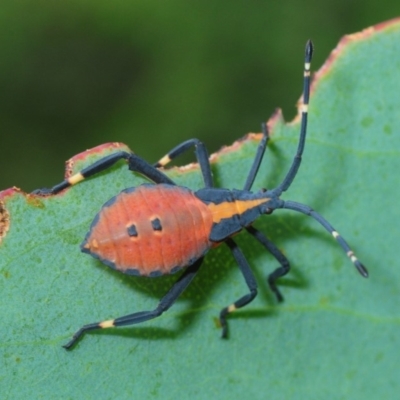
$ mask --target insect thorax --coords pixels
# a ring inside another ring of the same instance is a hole
[[[268,205],[271,199],[263,192],[255,193],[239,190],[218,189],[212,188],[206,188],[195,192],[195,196],[205,203],[212,214],[213,224],[209,239],[214,242],[219,242],[224,240],[248,226],[262,214],[266,213],[268,209]]]

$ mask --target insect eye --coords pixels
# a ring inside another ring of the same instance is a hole
[[[261,188],[260,191],[262,193],[264,193],[268,190],[265,188]]]
[[[273,209],[269,208],[267,208],[265,212],[265,214],[271,214],[273,211]]]

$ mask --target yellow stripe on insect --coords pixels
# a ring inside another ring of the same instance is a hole
[[[308,113],[308,104],[302,104],[301,109],[302,113]]]
[[[340,236],[338,232],[336,231],[332,231],[332,236],[336,239]]]
[[[356,263],[354,262],[358,261],[357,257],[353,255],[350,257],[350,258],[353,263]]]
[[[114,321],[116,320],[112,319],[114,320],[107,320],[100,323],[99,322],[99,327],[103,329],[108,328],[114,327],[115,326]]]
[[[237,308],[236,308],[235,304],[231,304],[228,308],[229,309],[227,309],[229,313],[236,311]]]
[[[349,251],[348,250],[347,255],[351,260],[354,263],[359,260],[357,258],[354,254],[353,251]]]
[[[311,63],[307,62],[306,64],[305,62],[304,68],[305,70],[305,76],[309,76],[310,72]],[[308,75],[306,75],[307,74],[308,72]]]
[[[84,176],[80,173],[78,173],[68,178],[67,181],[71,186],[76,184],[83,180],[84,180]]]
[[[165,156],[158,161],[158,163],[160,166],[164,166],[170,162],[171,161],[171,157],[170,159],[169,155],[167,155]]]
[[[268,201],[270,198],[261,198],[263,199],[245,200],[239,200],[231,202],[223,202],[219,204],[211,203],[207,205],[211,212],[214,223],[219,223],[222,219],[226,219],[230,218],[234,215],[240,215],[247,211],[260,205]]]

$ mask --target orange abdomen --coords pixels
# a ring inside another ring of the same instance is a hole
[[[188,189],[183,187],[164,184],[158,185],[145,184],[135,188],[126,189],[105,204],[94,220],[90,230],[81,246],[83,251],[92,255],[113,268],[127,274],[149,275],[154,276],[170,273],[189,265],[202,256],[212,245],[208,238],[213,224],[212,216],[207,206]]]

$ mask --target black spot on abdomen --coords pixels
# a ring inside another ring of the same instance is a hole
[[[133,224],[127,228],[128,235],[131,237],[137,237],[138,235],[138,233],[135,225]]]
[[[152,226],[153,230],[157,231],[161,231],[162,229],[162,227],[161,222],[159,218],[155,218],[155,219],[151,221]]]

